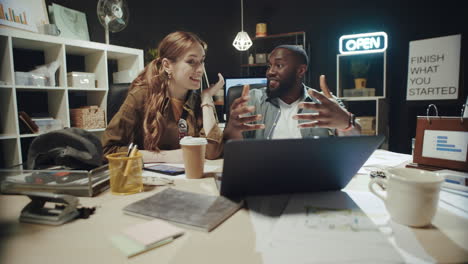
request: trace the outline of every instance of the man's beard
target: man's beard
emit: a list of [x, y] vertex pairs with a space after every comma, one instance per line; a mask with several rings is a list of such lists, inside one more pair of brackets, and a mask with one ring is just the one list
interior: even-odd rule
[[268, 97], [271, 98], [275, 98], [280, 97], [286, 94], [294, 85], [296, 81], [295, 75], [291, 74], [289, 78], [282, 81], [278, 81], [279, 83], [278, 87], [274, 88], [270, 88], [270, 80], [267, 81], [267, 87], [266, 92]]

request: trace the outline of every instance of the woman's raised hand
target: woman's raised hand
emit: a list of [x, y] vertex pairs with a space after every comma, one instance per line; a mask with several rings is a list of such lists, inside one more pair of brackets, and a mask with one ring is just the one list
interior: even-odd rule
[[218, 73], [218, 80], [215, 84], [211, 84], [209, 88], [203, 90], [202, 92], [202, 96], [209, 96], [211, 97], [215, 95], [224, 85], [224, 77], [220, 74], [222, 73]]

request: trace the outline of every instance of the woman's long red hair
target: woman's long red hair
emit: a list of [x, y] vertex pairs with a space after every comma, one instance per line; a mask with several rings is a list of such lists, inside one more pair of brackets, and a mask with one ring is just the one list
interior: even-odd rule
[[130, 90], [136, 87], [148, 87], [148, 92], [144, 106], [144, 120], [143, 124], [144, 134], [144, 150], [160, 151], [158, 145], [164, 128], [162, 122], [163, 118], [164, 102], [169, 96], [168, 86], [169, 84], [169, 77], [162, 65], [163, 58], [166, 58], [172, 62], [177, 62], [186, 51], [196, 44], [200, 44], [206, 50], [206, 43], [197, 36], [191, 32], [177, 31], [166, 36], [160, 43], [158, 47], [158, 57], [149, 63], [135, 79], [132, 83]]

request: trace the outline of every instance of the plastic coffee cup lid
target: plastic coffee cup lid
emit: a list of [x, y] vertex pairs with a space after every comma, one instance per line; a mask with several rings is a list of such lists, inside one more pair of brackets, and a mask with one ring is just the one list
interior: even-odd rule
[[186, 136], [180, 140], [180, 145], [205, 145], [208, 143], [206, 139], [207, 138], [197, 137]]

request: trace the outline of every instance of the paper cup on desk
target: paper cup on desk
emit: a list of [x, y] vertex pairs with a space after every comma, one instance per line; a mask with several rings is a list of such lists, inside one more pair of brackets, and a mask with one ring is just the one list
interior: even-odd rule
[[[415, 227], [423, 227], [429, 225], [435, 215], [437, 210], [441, 185], [445, 178], [437, 173], [423, 170], [408, 168], [393, 168], [385, 171], [386, 179], [375, 177], [369, 184], [369, 188], [371, 192], [384, 201], [385, 205], [390, 216], [394, 221], [404, 225]], [[386, 195], [384, 195], [374, 189], [375, 183], [381, 184], [385, 189]]]
[[204, 170], [205, 156], [207, 142], [206, 138], [191, 137], [189, 136], [181, 139], [180, 144], [182, 149], [185, 169], [186, 177], [190, 179], [199, 179], [203, 177]]
[[105, 157], [109, 160], [110, 182], [110, 189], [113, 194], [124, 195], [137, 193], [143, 190], [142, 172], [143, 164], [142, 155], [139, 151], [134, 157], [128, 157], [126, 152], [121, 152], [119, 153], [110, 154]]

